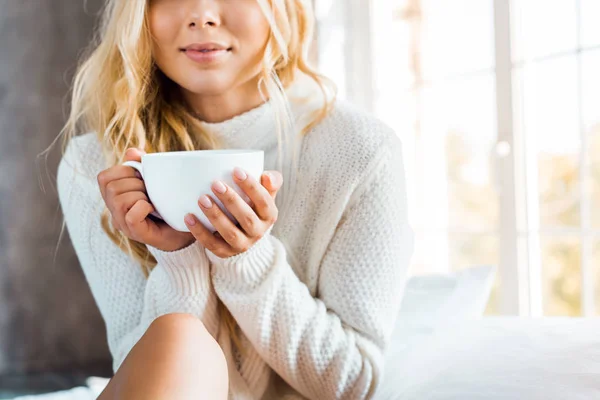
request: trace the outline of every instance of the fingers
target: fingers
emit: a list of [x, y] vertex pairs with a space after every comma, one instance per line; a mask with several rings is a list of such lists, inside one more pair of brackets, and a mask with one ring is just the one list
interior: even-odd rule
[[141, 161], [142, 156], [147, 153], [144, 150], [136, 148], [128, 148], [125, 154], [125, 160], [128, 161]]
[[136, 170], [131, 167], [122, 165], [118, 165], [104, 170], [98, 174], [97, 179], [103, 199], [106, 201], [106, 188], [109, 183], [116, 180], [127, 178], [135, 178], [137, 179], [135, 174]]
[[255, 180], [252, 176], [245, 174], [245, 178], [239, 175], [236, 170], [234, 174], [234, 180], [236, 183], [250, 199], [254, 205], [254, 210], [261, 220], [271, 223], [275, 223], [278, 213], [278, 211], [274, 200], [269, 191], [261, 184]]
[[[253, 238], [259, 236], [263, 230], [262, 225], [264, 224], [258, 217], [252, 208], [242, 199], [238, 193], [222, 181], [214, 181], [211, 188], [215, 194], [225, 207], [239, 223], [246, 235]], [[223, 225], [228, 227], [231, 225], [225, 222]], [[229, 220], [225, 215], [224, 217]], [[217, 224], [221, 225], [218, 221]], [[206, 215], [210, 218], [210, 215]]]
[[140, 199], [135, 202], [125, 216], [125, 223], [128, 231], [127, 236], [133, 238], [138, 241], [150, 244], [149, 241], [156, 236], [153, 231], [153, 230], [157, 228], [155, 224], [149, 222], [147, 218], [150, 213], [154, 211], [154, 207], [147, 201], [143, 199]]
[[132, 207], [140, 200], [148, 202], [148, 198], [143, 192], [135, 191], [121, 194], [108, 204], [108, 206], [112, 216], [116, 221], [121, 230], [128, 236], [130, 232], [127, 225], [126, 216]]
[[261, 183], [269, 193], [274, 200], [278, 192], [282, 186], [283, 181], [283, 177], [279, 171], [265, 171], [261, 177]]
[[207, 249], [209, 250], [219, 257], [223, 257], [227, 255], [223, 252], [225, 241], [212, 233], [192, 214], [187, 214], [184, 220], [187, 227], [195, 238]]
[[141, 179], [133, 178], [124, 178], [120, 179], [111, 181], [106, 185], [105, 191], [107, 198], [114, 198], [124, 193], [129, 192], [137, 191], [138, 192], [146, 192], [146, 188], [144, 183]]
[[[198, 202], [198, 204], [213, 226], [218, 231], [225, 242], [229, 244], [233, 249], [244, 251], [243, 249], [246, 245], [247, 241], [246, 235], [237, 227], [213, 200], [209, 196], [203, 195]], [[205, 207], [207, 206], [203, 203], [208, 199], [210, 203], [210, 207]]]
[[[281, 174], [274, 170], [272, 174], [264, 174], [259, 182], [237, 167], [234, 172], [234, 182], [239, 186], [243, 193], [239, 193], [221, 181], [215, 181], [211, 187], [214, 194], [223, 206], [239, 222], [239, 227], [233, 223], [212, 197], [208, 195], [202, 195], [197, 204], [216, 230], [214, 234], [205, 227], [194, 214], [188, 214], [185, 218], [185, 224], [195, 238], [207, 249], [219, 257], [225, 258], [247, 251], [265, 232], [276, 220], [278, 212], [274, 199], [283, 182]], [[255, 205], [250, 206], [248, 202]]]
[[[132, 167], [121, 165], [117, 165], [102, 171], [97, 175], [97, 179], [103, 199], [106, 201], [106, 197], [105, 194], [107, 185], [112, 181], [125, 178], [132, 178], [136, 177], [136, 170]], [[126, 151], [125, 157], [126, 161], [140, 161], [142, 155], [146, 153], [140, 149], [131, 148]]]
[[116, 207], [114, 205], [116, 197], [128, 192], [138, 192], [145, 195], [146, 188], [142, 180], [137, 178], [124, 178], [110, 181], [103, 190], [102, 196], [110, 211], [112, 217], [111, 222], [113, 227], [118, 230], [123, 230], [123, 226], [115, 216], [116, 212], [114, 211]]

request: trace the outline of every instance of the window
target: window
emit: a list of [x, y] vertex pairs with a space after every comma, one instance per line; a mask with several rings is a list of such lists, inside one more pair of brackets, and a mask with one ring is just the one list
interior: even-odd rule
[[498, 265], [497, 279], [487, 313], [531, 315], [595, 315], [600, 313], [600, 206], [600, 178], [600, 26], [594, 16], [600, 15], [600, 2], [593, 0], [391, 0], [387, 1], [317, 0], [320, 64], [324, 72], [335, 78], [343, 96], [367, 108], [394, 127], [403, 142], [410, 200], [411, 222], [417, 234], [413, 266], [415, 272], [440, 272], [484, 264]]

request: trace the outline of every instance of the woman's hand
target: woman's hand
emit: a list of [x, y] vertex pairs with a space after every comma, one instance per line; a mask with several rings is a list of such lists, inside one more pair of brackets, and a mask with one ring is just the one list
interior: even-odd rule
[[214, 181], [211, 188], [217, 197], [238, 222], [239, 226], [234, 224], [213, 200], [210, 196], [206, 195], [201, 196], [198, 202], [200, 207], [217, 231], [213, 234], [199, 222], [193, 214], [188, 214], [185, 219], [186, 225], [197, 240], [206, 248], [219, 257], [226, 258], [245, 252], [264, 235], [267, 230], [276, 222], [278, 215], [278, 210], [275, 204], [275, 198], [283, 182], [282, 175], [276, 171], [269, 171], [262, 174], [260, 183], [239, 168], [235, 168], [233, 176], [234, 181], [251, 200], [251, 205], [245, 202], [238, 193], [221, 181]]
[[[152, 246], [164, 251], [175, 251], [188, 246], [196, 240], [191, 233], [177, 231], [164, 222], [151, 219], [149, 214], [155, 210], [148, 199], [144, 182], [137, 174], [135, 169], [129, 166], [117, 165], [99, 173], [97, 177], [102, 196], [111, 214], [113, 227], [121, 232], [130, 239]], [[129, 148], [126, 153], [125, 157], [127, 161], [141, 161], [141, 156], [145, 153], [141, 150]]]

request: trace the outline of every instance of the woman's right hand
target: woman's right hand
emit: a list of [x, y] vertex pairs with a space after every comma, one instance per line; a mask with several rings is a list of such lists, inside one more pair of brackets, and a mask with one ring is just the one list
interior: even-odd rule
[[[136, 170], [130, 166], [116, 165], [99, 173], [97, 178], [102, 196], [112, 216], [112, 225], [130, 239], [149, 245], [164, 251], [175, 251], [186, 247], [196, 240], [191, 233], [178, 231], [169, 226], [166, 222], [153, 220], [148, 215], [156, 210], [150, 203], [143, 180], [136, 175]], [[125, 156], [126, 161], [141, 161], [141, 157], [144, 153], [141, 149], [129, 148]]]

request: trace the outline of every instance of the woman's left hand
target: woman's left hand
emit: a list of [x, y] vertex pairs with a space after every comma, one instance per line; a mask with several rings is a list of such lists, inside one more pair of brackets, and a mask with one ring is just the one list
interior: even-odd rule
[[213, 234], [192, 214], [188, 214], [185, 219], [186, 225], [194, 237], [207, 249], [220, 258], [227, 258], [244, 252], [254, 245], [276, 221], [278, 216], [278, 210], [275, 204], [275, 198], [283, 182], [282, 175], [277, 171], [267, 171], [261, 175], [260, 183], [240, 168], [236, 168], [233, 175], [234, 181], [250, 199], [251, 205], [245, 202], [236, 191], [221, 181], [214, 181], [211, 187], [213, 192], [237, 221], [239, 225], [234, 224], [208, 194], [201, 196], [197, 203], [217, 231]]

